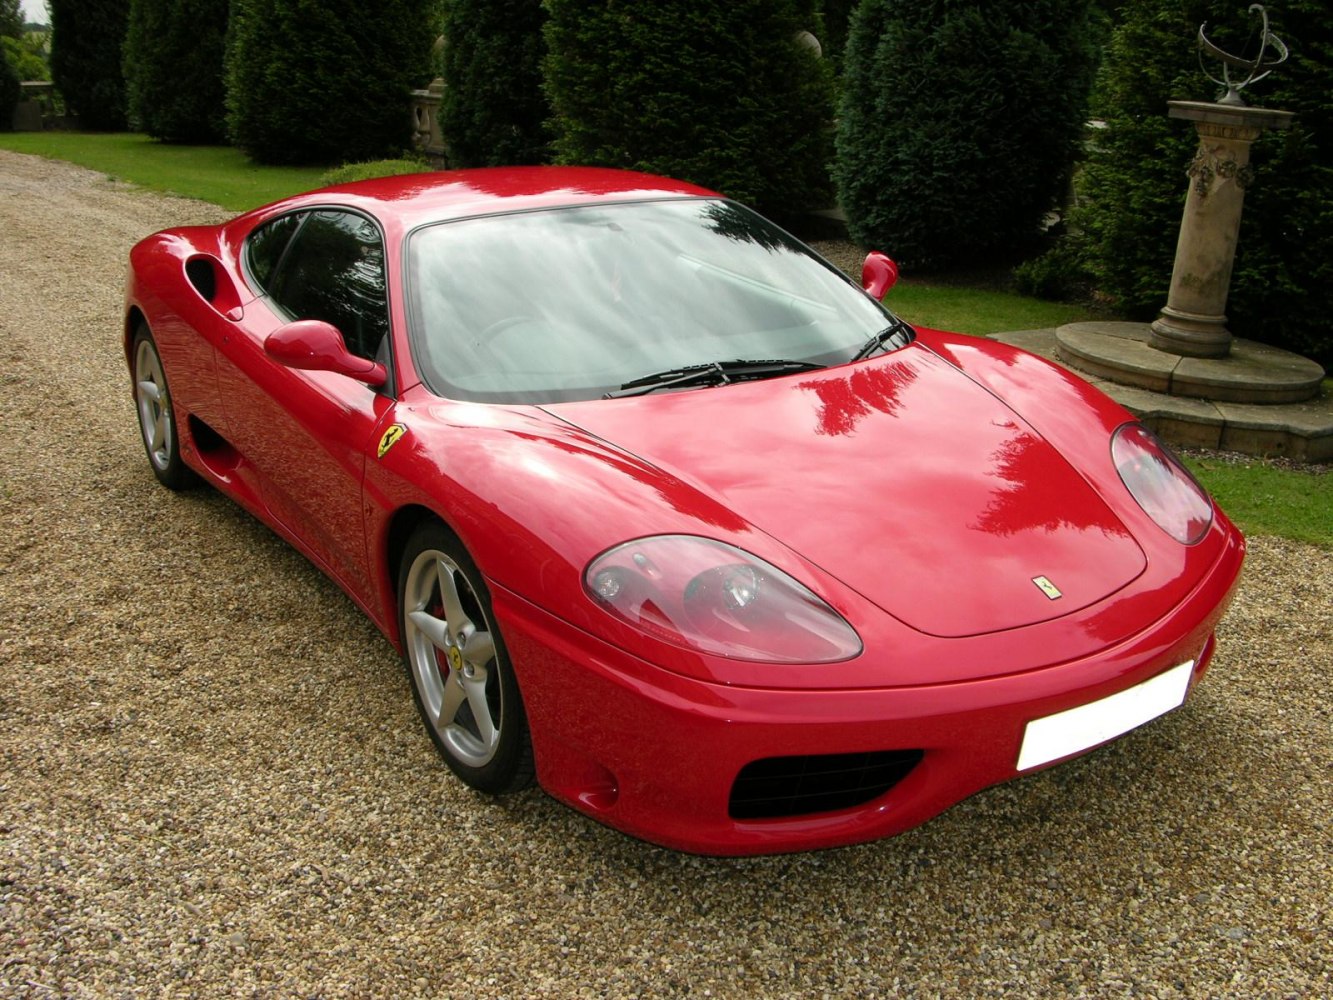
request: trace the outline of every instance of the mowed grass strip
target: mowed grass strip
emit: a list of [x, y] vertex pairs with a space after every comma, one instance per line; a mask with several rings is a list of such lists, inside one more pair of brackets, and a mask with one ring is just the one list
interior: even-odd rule
[[1333, 473], [1316, 467], [1309, 470], [1276, 465], [1261, 459], [1237, 460], [1195, 453], [1184, 457], [1184, 461], [1214, 497], [1219, 505], [1246, 534], [1273, 535], [1333, 548]]
[[1093, 318], [1097, 315], [1087, 306], [1047, 301], [998, 290], [933, 284], [904, 277], [889, 293], [884, 301], [893, 311], [915, 325], [981, 336], [1003, 332], [1052, 328], [1065, 324]]
[[36, 132], [0, 133], [0, 148], [71, 162], [147, 189], [207, 201], [238, 213], [319, 186], [324, 167], [276, 167], [255, 165], [238, 149], [222, 146], [196, 146], [165, 144], [139, 133]]

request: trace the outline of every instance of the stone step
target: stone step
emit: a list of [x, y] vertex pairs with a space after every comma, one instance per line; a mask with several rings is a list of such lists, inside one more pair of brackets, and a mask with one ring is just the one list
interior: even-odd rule
[[1060, 356], [1056, 329], [1039, 329], [996, 334], [992, 338], [1036, 353], [1079, 375], [1123, 405], [1166, 440], [1180, 446], [1218, 449], [1260, 456], [1281, 456], [1308, 463], [1333, 463], [1333, 394], [1326, 392], [1304, 402], [1268, 404], [1217, 401], [1166, 394], [1139, 386], [1119, 384], [1098, 374], [1082, 371]]

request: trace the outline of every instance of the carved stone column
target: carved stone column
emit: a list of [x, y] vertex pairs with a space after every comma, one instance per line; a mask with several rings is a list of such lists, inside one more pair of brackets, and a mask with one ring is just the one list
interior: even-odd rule
[[1190, 183], [1181, 224], [1168, 300], [1151, 329], [1151, 346], [1168, 353], [1192, 357], [1217, 358], [1229, 355], [1232, 336], [1226, 325], [1225, 310], [1239, 232], [1244, 193], [1254, 174], [1249, 164], [1250, 145], [1266, 129], [1287, 129], [1293, 116], [1290, 112], [1204, 102], [1170, 101], [1170, 116], [1194, 121], [1201, 142], [1188, 171]]

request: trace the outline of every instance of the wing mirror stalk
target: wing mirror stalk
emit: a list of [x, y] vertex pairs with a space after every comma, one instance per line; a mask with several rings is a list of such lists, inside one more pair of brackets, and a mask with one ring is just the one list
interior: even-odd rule
[[264, 349], [267, 356], [279, 364], [292, 369], [312, 371], [328, 371], [347, 376], [374, 388], [382, 387], [388, 379], [384, 365], [352, 354], [347, 348], [342, 335], [336, 327], [324, 321], [307, 319], [288, 323], [270, 334], [264, 341]]

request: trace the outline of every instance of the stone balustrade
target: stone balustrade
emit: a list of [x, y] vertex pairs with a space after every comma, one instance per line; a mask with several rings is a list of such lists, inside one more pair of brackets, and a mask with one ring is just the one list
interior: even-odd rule
[[439, 121], [439, 111], [444, 89], [444, 81], [437, 77], [427, 88], [412, 91], [410, 108], [412, 117], [414, 146], [425, 155], [435, 167], [443, 166], [446, 158], [446, 147]]

